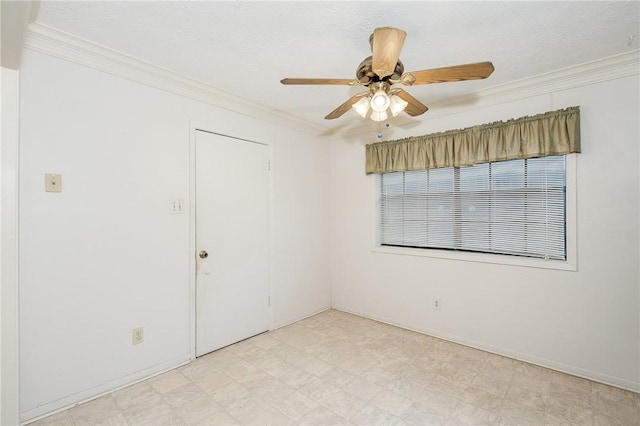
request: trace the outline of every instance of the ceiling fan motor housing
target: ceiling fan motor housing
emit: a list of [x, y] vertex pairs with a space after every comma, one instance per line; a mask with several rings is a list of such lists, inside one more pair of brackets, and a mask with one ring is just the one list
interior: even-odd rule
[[389, 76], [383, 78], [379, 78], [373, 71], [372, 66], [372, 56], [369, 56], [362, 61], [359, 65], [356, 72], [356, 79], [359, 81], [366, 81], [365, 86], [372, 82], [386, 81], [391, 79], [394, 80], [398, 80], [404, 71], [404, 67], [403, 63], [399, 59], [396, 65], [393, 74]]

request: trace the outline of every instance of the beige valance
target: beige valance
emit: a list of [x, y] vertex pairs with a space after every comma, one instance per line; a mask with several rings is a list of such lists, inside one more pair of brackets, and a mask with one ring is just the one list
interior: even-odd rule
[[580, 108], [576, 106], [546, 113], [471, 127], [463, 129], [370, 144], [366, 146], [366, 174], [381, 173], [448, 167], [458, 167], [497, 161], [558, 155], [580, 152]]

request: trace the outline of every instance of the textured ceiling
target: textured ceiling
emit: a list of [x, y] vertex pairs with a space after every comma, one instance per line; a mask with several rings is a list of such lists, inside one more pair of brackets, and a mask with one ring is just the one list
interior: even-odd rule
[[[407, 88], [409, 92], [428, 106], [464, 94], [636, 49], [639, 45], [640, 2], [549, 2], [433, 2], [429, 1], [415, 2], [249, 2], [241, 1], [169, 2], [62, 2], [42, 1], [37, 22], [201, 81], [250, 101], [335, 130], [362, 119], [351, 111], [333, 122], [322, 119], [328, 112], [362, 89], [343, 86], [283, 86], [278, 81], [284, 77], [353, 78], [359, 62], [371, 53], [368, 38], [373, 29], [380, 26], [392, 26], [405, 30], [408, 34], [400, 57], [408, 71], [491, 60], [497, 70], [486, 80], [427, 85]], [[428, 113], [418, 119], [427, 119]]]

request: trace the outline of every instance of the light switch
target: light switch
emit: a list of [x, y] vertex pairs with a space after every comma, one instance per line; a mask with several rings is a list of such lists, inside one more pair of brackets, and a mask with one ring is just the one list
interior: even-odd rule
[[180, 199], [175, 199], [177, 200], [170, 200], [169, 203], [169, 213], [172, 214], [180, 214], [184, 213], [184, 200]]
[[46, 192], [62, 192], [62, 176], [59, 174], [45, 174], [45, 188]]

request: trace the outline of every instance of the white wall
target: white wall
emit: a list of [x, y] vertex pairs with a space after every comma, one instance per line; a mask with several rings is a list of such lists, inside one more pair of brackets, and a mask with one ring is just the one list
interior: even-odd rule
[[[273, 326], [285, 324], [329, 307], [329, 183], [326, 178], [330, 147], [326, 141], [279, 127], [45, 55], [26, 50], [21, 71], [20, 248], [20, 401], [23, 421], [188, 361], [191, 353], [190, 296], [190, 215], [168, 215], [168, 199], [189, 199], [189, 138], [192, 122], [213, 131], [271, 144], [273, 160], [272, 193], [272, 250], [271, 277]], [[44, 192], [44, 173], [62, 173], [63, 193]], [[140, 345], [131, 345], [131, 329], [143, 326], [146, 340]]]
[[0, 401], [0, 425], [13, 425], [18, 423], [18, 331], [17, 314], [18, 302], [16, 249], [17, 243], [17, 187], [18, 129], [18, 117], [19, 99], [18, 92], [19, 72], [2, 67], [1, 72], [1, 150], [1, 179], [2, 183], [1, 216], [1, 238], [0, 245], [1, 261], [0, 265], [1, 275], [0, 307], [1, 315]]
[[[426, 134], [544, 112], [575, 105], [581, 106], [582, 153], [577, 155], [577, 251], [578, 271], [564, 271], [379, 253], [373, 253], [374, 177], [364, 174], [365, 143], [375, 142], [374, 132], [363, 140], [334, 141], [332, 145], [332, 278], [334, 307], [424, 332], [620, 386], [640, 390], [639, 225], [639, 89], [637, 76], [633, 76], [432, 119], [427, 111], [422, 124], [409, 130], [395, 129], [389, 138]], [[441, 298], [442, 310], [432, 310], [431, 300]]]

